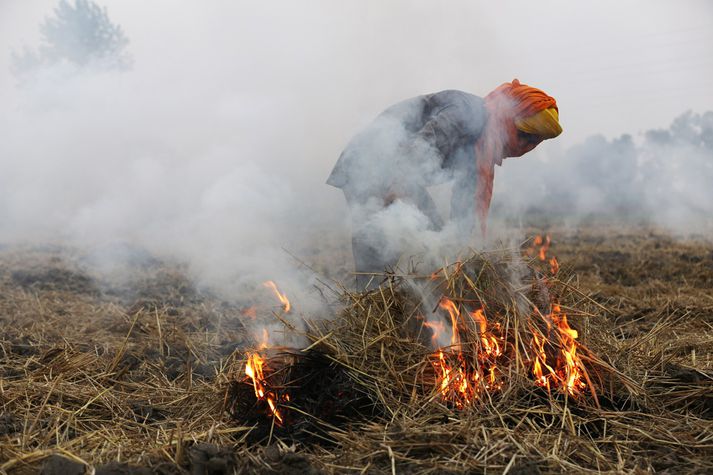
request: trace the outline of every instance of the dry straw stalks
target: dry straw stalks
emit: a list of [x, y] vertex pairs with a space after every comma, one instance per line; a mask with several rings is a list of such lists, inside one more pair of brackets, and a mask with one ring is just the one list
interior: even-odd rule
[[[266, 350], [269, 384], [292, 397], [279, 403], [287, 418], [280, 426], [257, 401], [244, 371], [246, 356], [244, 347], [228, 355], [221, 353], [227, 340], [239, 342], [246, 336], [242, 328], [218, 325], [208, 331], [203, 323], [221, 312], [204, 305], [182, 308], [178, 315], [161, 308], [143, 309], [130, 313], [113, 304], [95, 304], [81, 297], [7, 289], [0, 300], [3, 319], [0, 437], [0, 473], [33, 473], [53, 453], [93, 467], [116, 460], [172, 472], [216, 473], [209, 467], [246, 472], [296, 471], [345, 473], [586, 472], [634, 473], [652, 470], [709, 473], [713, 470], [712, 378], [704, 356], [713, 346], [703, 332], [686, 332], [688, 320], [664, 315], [649, 331], [625, 339], [606, 315], [607, 309], [580, 290], [573, 276], [561, 271], [554, 279], [539, 262], [523, 264], [518, 253], [505, 251], [475, 255], [463, 263], [446, 267], [434, 276], [386, 276], [380, 288], [362, 294], [342, 290], [343, 308], [336, 318], [308, 322], [305, 335], [311, 343], [305, 350]], [[497, 359], [499, 384], [484, 389], [466, 405], [444, 398], [430, 330], [422, 324], [447, 315], [438, 305], [444, 295], [464, 312], [482, 308], [504, 351]], [[582, 387], [572, 393], [554, 384], [548, 389], [537, 385], [533, 370], [533, 333], [547, 334], [547, 317], [556, 301], [578, 333], [577, 350], [584, 371]], [[482, 327], [466, 320], [458, 332], [459, 345], [441, 349], [450, 355], [460, 352], [470, 369], [483, 365]], [[552, 332], [545, 348], [551, 363], [567, 342]], [[699, 353], [698, 366], [687, 359], [693, 346]]]

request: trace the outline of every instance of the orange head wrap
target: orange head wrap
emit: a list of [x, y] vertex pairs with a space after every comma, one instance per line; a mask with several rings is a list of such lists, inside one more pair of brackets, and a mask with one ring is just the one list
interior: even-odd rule
[[476, 206], [482, 232], [485, 236], [487, 217], [492, 194], [494, 175], [494, 166], [502, 163], [503, 158], [517, 152], [514, 148], [517, 143], [517, 135], [518, 131], [515, 125], [516, 120], [528, 117], [550, 108], [557, 109], [556, 100], [539, 89], [522, 84], [515, 78], [512, 82], [505, 83], [495, 89], [484, 98], [486, 108], [489, 115], [488, 121], [479, 139], [476, 143], [476, 164], [478, 173], [476, 193]]

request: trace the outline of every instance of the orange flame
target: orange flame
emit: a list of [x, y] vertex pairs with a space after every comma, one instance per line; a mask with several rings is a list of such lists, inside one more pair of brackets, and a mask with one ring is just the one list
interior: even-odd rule
[[469, 314], [478, 327], [480, 338], [480, 345], [476, 350], [477, 361], [466, 357], [461, 348], [462, 343], [460, 336], [461, 327], [464, 323], [461, 318], [461, 312], [456, 304], [447, 297], [443, 297], [438, 305], [447, 311], [451, 319], [452, 331], [451, 343], [453, 347], [458, 347], [447, 353], [440, 349], [435, 354], [432, 363], [437, 375], [437, 387], [442, 399], [460, 409], [472, 404], [479, 399], [481, 393], [485, 390], [492, 390], [499, 389], [503, 385], [497, 381], [496, 372], [498, 372], [495, 359], [503, 354], [497, 337], [488, 328], [488, 322], [482, 308]]
[[479, 327], [481, 342], [487, 356], [500, 356], [502, 353], [496, 337], [487, 330], [487, 321], [483, 309], [479, 309], [471, 313], [471, 317], [478, 323]]
[[454, 302], [446, 297], [443, 297], [439, 303], [439, 306], [447, 311], [449, 315], [451, 320], [452, 330], [451, 345], [456, 346], [460, 344], [459, 330], [458, 326], [458, 322], [460, 318], [460, 312], [458, 308]]
[[528, 256], [532, 256], [536, 253], [540, 261], [546, 261], [547, 252], [549, 249], [551, 243], [551, 239], [549, 235], [545, 235], [544, 237], [540, 235], [536, 235], [533, 239], [531, 246], [525, 251]]
[[578, 338], [578, 332], [570, 327], [568, 323], [566, 314], [562, 313], [560, 306], [554, 303], [552, 311], [552, 318], [560, 333], [562, 340], [562, 348], [560, 356], [557, 362], [558, 373], [563, 380], [566, 391], [573, 396], [577, 391], [586, 387], [583, 377], [583, 365], [577, 353], [577, 345], [575, 340]]
[[541, 242], [539, 253], [538, 258], [539, 256], [539, 260], [544, 261], [546, 260], [546, 255], [551, 243], [551, 239], [549, 235], [545, 235], [544, 242]]
[[[584, 380], [584, 366], [580, 358], [577, 354], [577, 344], [578, 332], [570, 327], [567, 321], [567, 316], [562, 311], [560, 305], [554, 303], [550, 314], [546, 316], [546, 321], [551, 319], [558, 333], [561, 346], [554, 368], [547, 363], [547, 356], [544, 346], [548, 340], [537, 331], [533, 330], [532, 348], [535, 354], [532, 371], [538, 385], [549, 389], [553, 383], [569, 394], [574, 395], [587, 386]], [[547, 373], [543, 371], [543, 367], [547, 369]]]
[[[436, 280], [439, 278], [439, 274], [443, 274], [445, 277], [447, 273], [447, 268], [450, 266], [445, 266], [433, 272], [430, 276], [430, 280]], [[454, 263], [454, 267], [452, 273], [455, 274], [459, 273], [461, 269], [463, 264], [462, 261], [459, 260]]]
[[450, 361], [453, 357], [447, 358], [445, 353], [440, 350], [437, 353], [438, 359], [434, 362], [434, 366], [439, 372], [437, 385], [442, 398], [446, 401], [451, 403], [460, 409], [468, 405], [477, 398], [480, 387], [479, 383], [480, 375], [478, 372], [468, 372], [464, 359], [461, 353], [456, 354], [454, 364]]
[[[555, 370], [547, 363], [547, 356], [544, 347], [546, 340], [544, 336], [537, 331], [533, 329], [532, 332], [533, 337], [532, 346], [535, 353], [535, 357], [533, 365], [533, 373], [536, 385], [550, 389], [550, 381], [556, 374]], [[547, 369], [548, 373], [543, 372], [543, 368]]]
[[553, 257], [549, 259], [550, 270], [552, 275], [556, 275], [559, 271], [560, 266], [556, 258], [554, 257]]
[[263, 367], [264, 365], [264, 358], [258, 353], [253, 353], [248, 355], [248, 357], [245, 368], [245, 375], [251, 379], [255, 394], [258, 401], [262, 400], [266, 401], [270, 409], [271, 413], [277, 420], [280, 425], [284, 422], [283, 416], [276, 403], [277, 397], [272, 391], [267, 390]]
[[434, 347], [438, 346], [438, 342], [441, 334], [445, 332], [445, 327], [444, 323], [440, 321], [430, 322], [427, 321], [422, 324], [426, 327], [431, 329], [432, 333], [431, 340]]
[[[506, 337], [501, 335], [502, 329], [498, 323], [490, 323], [483, 308], [468, 312], [463, 302], [456, 303], [444, 295], [438, 306], [448, 312], [452, 328], [451, 349], [447, 350], [440, 349], [432, 355], [431, 363], [436, 371], [436, 387], [442, 399], [457, 408], [462, 408], [477, 401], [483, 392], [501, 389], [504, 381], [497, 376], [504, 374], [500, 366], [500, 358], [506, 349]], [[543, 332], [532, 324], [530, 346], [532, 350], [531, 369], [535, 384], [550, 390], [555, 389], [573, 397], [586, 389], [588, 378], [584, 364], [577, 352], [579, 345], [577, 341], [579, 333], [569, 326], [567, 317], [555, 297], [550, 297], [551, 310], [545, 314], [538, 313], [546, 325]], [[552, 241], [549, 235], [538, 235], [533, 238], [531, 246], [524, 252], [548, 264], [551, 277], [557, 275], [561, 268], [556, 257], [547, 255]], [[466, 351], [465, 336], [471, 328], [479, 332], [472, 348], [467, 348], [472, 356]], [[434, 330], [434, 345], [444, 324], [425, 323]], [[545, 286], [550, 287], [550, 278], [543, 275], [542, 280]], [[468, 314], [472, 320], [463, 319]]]
[[262, 284], [266, 287], [272, 289], [274, 293], [278, 299], [283, 305], [283, 309], [286, 314], [291, 310], [291, 305], [287, 297], [284, 293], [281, 293], [278, 289], [276, 285], [273, 281], [267, 281]]
[[262, 327], [261, 331], [261, 335], [258, 347], [260, 350], [268, 348], [269, 344], [269, 335], [268, 330], [264, 327]]

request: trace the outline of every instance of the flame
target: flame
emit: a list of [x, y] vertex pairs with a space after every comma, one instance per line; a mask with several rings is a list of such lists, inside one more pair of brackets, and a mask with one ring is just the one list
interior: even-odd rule
[[[430, 276], [430, 280], [436, 280], [439, 278], [439, 274], [447, 275], [446, 271], [449, 266], [447, 265], [433, 272]], [[454, 268], [452, 272], [454, 274], [460, 273], [463, 263], [459, 260], [454, 263]]]
[[[502, 389], [504, 376], [507, 372], [502, 369], [502, 360], [509, 361], [513, 358], [504, 354], [510, 346], [506, 344], [509, 340], [499, 323], [488, 321], [484, 307], [470, 311], [465, 300], [456, 303], [444, 295], [439, 302], [439, 307], [449, 314], [452, 331], [450, 349], [440, 348], [430, 356], [436, 377], [435, 387], [442, 400], [452, 406], [461, 409], [478, 401], [484, 393]], [[524, 252], [548, 264], [550, 273], [546, 275], [539, 274], [545, 287], [550, 288], [550, 310], [546, 313], [535, 312], [543, 321], [542, 329], [530, 322], [531, 369], [535, 385], [574, 396], [586, 389], [588, 378], [584, 364], [577, 352], [580, 345], [577, 341], [579, 333], [569, 325], [567, 317], [557, 301], [550, 277], [558, 274], [560, 266], [555, 256], [548, 256], [551, 240], [550, 235], [538, 235], [533, 238], [532, 245]], [[425, 325], [434, 330], [433, 340], [435, 344], [444, 327], [443, 323], [426, 322]], [[478, 336], [468, 341], [464, 338], [477, 329]]]
[[549, 235], [545, 235], [544, 242], [541, 242], [538, 256], [539, 260], [544, 261], [546, 260], [546, 255], [549, 248], [550, 247], [551, 239]]
[[537, 254], [539, 260], [544, 261], [546, 260], [547, 252], [549, 249], [551, 243], [551, 239], [549, 235], [541, 236], [543, 235], [536, 235], [533, 239], [531, 246], [525, 251], [528, 256], [532, 256]]
[[267, 281], [262, 284], [266, 287], [271, 289], [282, 304], [284, 312], [287, 313], [291, 311], [291, 305], [286, 295], [286, 294], [280, 292], [276, 285], [273, 281]]
[[450, 353], [448, 358], [443, 351], [439, 350], [437, 353], [438, 360], [434, 361], [434, 366], [439, 373], [437, 385], [440, 393], [443, 400], [451, 403], [460, 409], [468, 405], [478, 397], [478, 393], [480, 389], [479, 381], [480, 377], [478, 372], [468, 372], [462, 353], [455, 355]]
[[[545, 387], [549, 390], [553, 384], [557, 387], [571, 395], [575, 395], [587, 386], [584, 380], [584, 366], [580, 358], [577, 354], [577, 344], [578, 332], [569, 326], [566, 314], [562, 312], [559, 304], [553, 302], [551, 313], [546, 316], [546, 321], [551, 320], [558, 334], [561, 347], [555, 362], [554, 368], [547, 363], [547, 354], [545, 350], [545, 343], [550, 341], [536, 330], [532, 331], [533, 339], [531, 345], [535, 354], [532, 371], [538, 386]], [[548, 324], [548, 332], [552, 328]], [[543, 371], [544, 367], [548, 372]]]
[[256, 309], [255, 305], [250, 307], [246, 308], [241, 311], [241, 315], [245, 316], [251, 319], [252, 320], [256, 320], [257, 316]]
[[432, 361], [437, 377], [436, 386], [443, 400], [459, 409], [471, 405], [478, 400], [483, 391], [500, 389], [502, 384], [498, 382], [496, 375], [498, 371], [495, 359], [502, 355], [502, 349], [497, 337], [488, 328], [488, 321], [482, 308], [469, 313], [469, 314], [478, 327], [480, 346], [475, 348], [477, 359], [467, 358], [461, 347], [462, 343], [460, 336], [462, 321], [461, 312], [456, 304], [447, 297], [443, 297], [438, 305], [447, 311], [450, 317], [452, 326], [451, 351], [446, 352], [440, 349], [434, 354]]
[[267, 328], [263, 327], [262, 326], [261, 332], [261, 336], [259, 339], [258, 349], [260, 350], [268, 348], [269, 344], [269, 334]]
[[[575, 394], [586, 387], [584, 380], [584, 366], [580, 358], [577, 354], [577, 344], [578, 332], [569, 326], [566, 314], [562, 312], [560, 305], [553, 299], [551, 303], [551, 311], [543, 317], [547, 327], [547, 337], [532, 327], [532, 336], [531, 347], [534, 353], [532, 371], [536, 384], [549, 389], [554, 386], [571, 395]], [[536, 235], [533, 240], [531, 247], [526, 250], [527, 255], [531, 256], [536, 253], [540, 261], [547, 261], [552, 276], [556, 275], [560, 269], [559, 261], [553, 256], [548, 259], [547, 255], [551, 242], [550, 235]], [[548, 363], [548, 354], [545, 348], [546, 343], [552, 348], [556, 346], [560, 349], [552, 354], [550, 358], [556, 361]], [[552, 331], [556, 331], [556, 340], [553, 340]], [[543, 281], [548, 285], [548, 278]]]
[[258, 353], [248, 354], [245, 370], [245, 375], [251, 379], [256, 398], [260, 401], [263, 400], [267, 402], [271, 415], [275, 417], [280, 425], [284, 422], [283, 416], [276, 404], [277, 396], [274, 392], [267, 389], [267, 387], [263, 369], [264, 365], [264, 358]]
[[559, 271], [560, 266], [556, 258], [554, 257], [553, 257], [549, 259], [550, 270], [552, 275], [556, 275]]
[[[483, 394], [502, 389], [504, 376], [509, 372], [501, 367], [503, 360], [510, 361], [513, 355], [503, 357], [514, 345], [497, 322], [490, 322], [483, 307], [470, 311], [468, 300], [460, 300], [458, 304], [444, 295], [437, 306], [446, 311], [450, 319], [451, 329], [450, 345], [448, 349], [438, 348], [439, 340], [447, 329], [444, 321], [426, 321], [422, 324], [432, 330], [432, 344], [438, 349], [431, 356], [430, 360], [435, 372], [435, 390], [442, 400], [452, 407], [462, 409], [476, 403]], [[555, 298], [550, 298], [550, 312], [544, 313], [537, 312], [544, 322], [545, 331], [530, 323], [532, 357], [531, 361], [535, 385], [545, 388], [549, 391], [554, 389], [573, 396], [577, 395], [587, 387], [588, 376], [581, 358], [577, 353], [579, 332], [569, 326], [567, 317]], [[264, 401], [263, 405], [278, 425], [284, 425], [290, 395], [269, 387], [265, 376], [266, 362], [260, 351], [268, 347], [269, 334], [264, 327], [257, 352], [247, 354], [245, 369], [246, 381], [251, 383], [258, 401]], [[559, 272], [560, 267], [556, 258], [547, 256], [551, 242], [550, 235], [539, 235], [534, 237], [532, 245], [524, 252], [548, 264], [553, 277]], [[271, 289], [282, 304], [284, 313], [290, 312], [292, 306], [286, 295], [281, 293], [273, 281], [267, 281], [262, 284]], [[244, 309], [242, 314], [255, 319], [255, 307]], [[446, 266], [430, 275], [432, 280], [447, 272]], [[542, 276], [543, 284], [550, 288], [550, 277]], [[454, 272], [459, 272], [462, 264], [457, 261]], [[463, 340], [469, 335], [473, 335], [477, 329], [477, 336]]]
[[260, 336], [256, 338], [258, 341], [257, 351], [247, 353], [247, 360], [245, 366], [246, 383], [248, 381], [252, 384], [257, 401], [265, 401], [269, 409], [269, 413], [276, 421], [281, 426], [284, 422], [284, 416], [282, 410], [278, 408], [278, 403], [288, 401], [290, 396], [286, 393], [279, 394], [276, 390], [270, 389], [265, 375], [266, 367], [266, 362], [264, 356], [260, 353], [269, 347], [269, 332], [264, 326], [260, 330]]
[[[535, 383], [536, 385], [550, 389], [550, 380], [554, 377], [556, 377], [556, 372], [551, 366], [547, 364], [547, 356], [544, 347], [546, 340], [546, 338], [536, 330], [532, 329], [533, 340], [532, 341], [532, 345], [535, 355], [533, 366], [533, 374], [535, 377]], [[543, 372], [543, 367], [548, 371], [547, 373]]]
[[500, 356], [502, 353], [496, 337], [487, 330], [487, 321], [483, 309], [478, 309], [470, 314], [472, 318], [476, 321], [479, 327], [480, 337], [485, 353], [489, 356]]
[[458, 308], [454, 302], [446, 297], [443, 297], [439, 303], [439, 306], [447, 311], [450, 317], [451, 321], [452, 330], [451, 345], [456, 346], [460, 345], [460, 341], [459, 332], [458, 322], [460, 319], [460, 312]]
[[430, 322], [427, 321], [422, 324], [426, 327], [431, 329], [432, 333], [431, 340], [434, 347], [437, 347], [440, 337], [445, 331], [445, 327], [444, 323], [440, 321]]
[[577, 353], [577, 345], [575, 340], [578, 338], [578, 332], [570, 327], [567, 321], [567, 315], [562, 312], [559, 304], [553, 304], [552, 314], [552, 318], [560, 334], [563, 347], [557, 362], [558, 373], [564, 382], [564, 387], [570, 395], [574, 395], [578, 391], [585, 388], [586, 384], [583, 380], [583, 364]]

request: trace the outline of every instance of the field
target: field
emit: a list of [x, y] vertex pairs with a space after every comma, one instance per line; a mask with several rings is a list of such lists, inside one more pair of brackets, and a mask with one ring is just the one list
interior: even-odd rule
[[[581, 409], [565, 398], [509, 392], [480, 413], [477, 408], [459, 410], [424, 397], [422, 406], [437, 412], [437, 417], [387, 405], [395, 396], [381, 396], [381, 412], [354, 418], [353, 424], [322, 425], [323, 433], [281, 431], [272, 426], [228, 417], [226, 408], [237, 387], [252, 390], [243, 373], [246, 349], [256, 345], [243, 326], [251, 318], [247, 304], [228, 302], [193, 285], [181, 264], [168, 263], [145, 256], [135, 262], [131, 276], [118, 281], [93, 275], [80, 250], [55, 247], [4, 247], [0, 251], [0, 473], [86, 473], [93, 466], [97, 474], [150, 473], [463, 473], [544, 473], [570, 471], [705, 473], [713, 472], [713, 243], [701, 237], [677, 238], [650, 228], [592, 228], [576, 231], [549, 229], [553, 239], [550, 252], [558, 258], [568, 287], [576, 290], [570, 306], [584, 309], [569, 319], [591, 351], [614, 370], [609, 397], [600, 394], [601, 406]], [[318, 343], [331, 346], [334, 356], [345, 351], [333, 334]], [[509, 412], [505, 397], [516, 398]]]

